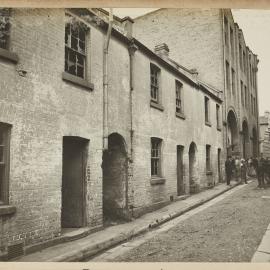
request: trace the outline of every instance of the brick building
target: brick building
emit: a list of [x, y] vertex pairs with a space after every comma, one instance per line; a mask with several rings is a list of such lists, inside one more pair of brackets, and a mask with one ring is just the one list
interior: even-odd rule
[[[181, 196], [212, 186], [223, 180], [223, 168], [222, 163], [224, 134], [222, 130], [222, 105], [223, 95], [218, 84], [195, 70], [184, 67], [174, 53], [174, 45], [166, 40], [157, 42], [151, 50], [132, 34], [133, 22], [129, 17], [122, 19], [115, 17], [110, 40], [109, 33], [108, 13], [99, 9], [13, 9], [1, 14], [11, 21], [4, 26], [0, 51], [0, 109], [1, 169], [0, 242], [1, 256], [14, 256], [25, 250], [34, 250], [38, 244], [48, 240], [60, 241], [71, 228], [86, 228], [85, 233], [102, 227], [106, 221], [114, 218], [129, 219], [167, 204]], [[107, 55], [106, 41], [110, 41]]]
[[260, 153], [263, 153], [264, 157], [269, 157], [270, 159], [270, 112], [266, 110], [263, 116], [260, 116], [259, 125], [260, 123]]
[[259, 136], [258, 115], [257, 74], [257, 68], [258, 60], [246, 44], [244, 38], [242, 31], [234, 21], [231, 10], [223, 9], [159, 9], [135, 19], [134, 30], [134, 36], [140, 40], [150, 48], [163, 41], [168, 44], [172, 58], [188, 68], [198, 70], [200, 78], [224, 93], [223, 112], [223, 119], [224, 149], [226, 149], [228, 154], [236, 154], [245, 157], [258, 155], [258, 140]]

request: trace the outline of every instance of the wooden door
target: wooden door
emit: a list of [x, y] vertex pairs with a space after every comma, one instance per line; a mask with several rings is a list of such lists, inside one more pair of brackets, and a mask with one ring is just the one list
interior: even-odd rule
[[84, 191], [85, 167], [86, 144], [84, 140], [80, 138], [74, 137], [64, 137], [63, 144], [63, 163], [62, 186], [62, 216], [61, 216], [63, 228], [82, 227], [84, 224], [84, 198], [85, 200]]
[[185, 191], [183, 177], [183, 146], [178, 145], [177, 148], [177, 194], [178, 196], [184, 194]]

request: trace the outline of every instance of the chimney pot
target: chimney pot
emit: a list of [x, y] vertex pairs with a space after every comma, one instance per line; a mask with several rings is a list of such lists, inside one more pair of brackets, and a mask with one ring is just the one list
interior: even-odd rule
[[168, 58], [169, 54], [169, 49], [167, 44], [165, 43], [161, 43], [163, 44], [156, 45], [154, 51], [155, 49], [155, 53], [161, 57], [166, 58]]

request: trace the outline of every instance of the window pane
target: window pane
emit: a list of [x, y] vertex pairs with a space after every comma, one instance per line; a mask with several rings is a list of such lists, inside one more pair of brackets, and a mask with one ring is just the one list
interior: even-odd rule
[[74, 52], [70, 51], [69, 52], [69, 61], [75, 64], [76, 62], [76, 54]]
[[1, 145], [0, 148], [0, 162], [4, 162], [4, 146]]
[[79, 41], [79, 51], [84, 53], [85, 51], [85, 43], [81, 41]]
[[77, 66], [77, 76], [83, 78], [84, 78], [84, 68], [80, 66]]
[[80, 28], [79, 34], [79, 38], [81, 41], [85, 41], [85, 30], [81, 29]]
[[79, 54], [77, 54], [77, 60], [78, 64], [79, 64], [83, 66], [84, 64], [84, 56], [83, 56]]
[[75, 50], [78, 50], [78, 42], [77, 38], [76, 38], [72, 36], [71, 39], [71, 48]]
[[76, 75], [76, 68], [75, 63], [69, 63], [69, 73], [74, 74], [72, 75]]

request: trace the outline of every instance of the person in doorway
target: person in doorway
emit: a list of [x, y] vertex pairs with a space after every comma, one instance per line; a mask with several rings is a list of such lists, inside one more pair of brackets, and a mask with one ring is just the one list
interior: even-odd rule
[[227, 185], [230, 185], [231, 178], [232, 176], [232, 172], [233, 166], [231, 156], [228, 156], [225, 162], [225, 167], [226, 177]]
[[240, 169], [241, 171], [241, 182], [242, 184], [244, 180], [245, 184], [247, 184], [247, 165], [245, 160], [243, 159], [241, 159]]

